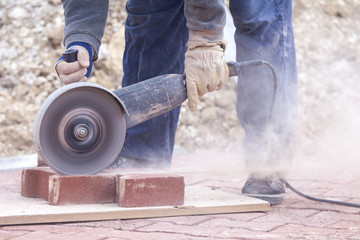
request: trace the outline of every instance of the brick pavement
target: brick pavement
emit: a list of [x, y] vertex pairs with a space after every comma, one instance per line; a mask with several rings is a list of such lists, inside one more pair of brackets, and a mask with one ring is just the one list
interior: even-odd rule
[[[144, 239], [168, 240], [175, 239], [222, 239], [226, 240], [233, 239], [360, 239], [360, 209], [314, 202], [301, 198], [288, 190], [282, 205], [273, 206], [269, 212], [207, 215], [125, 220], [68, 223], [64, 224], [49, 224], [8, 226], [0, 227], [0, 239], [74, 239], [79, 240]], [[333, 161], [322, 161], [311, 159], [297, 159], [288, 177], [288, 181], [295, 187], [309, 194], [317, 196], [360, 203], [360, 178], [358, 165], [346, 164], [337, 164]], [[207, 151], [200, 151], [196, 153], [185, 155], [178, 155], [174, 157], [174, 171], [183, 173], [187, 185], [201, 185], [219, 188], [225, 191], [240, 192], [243, 184], [247, 177], [240, 154], [234, 153], [223, 153]], [[20, 191], [20, 171], [0, 175], [0, 190]]]

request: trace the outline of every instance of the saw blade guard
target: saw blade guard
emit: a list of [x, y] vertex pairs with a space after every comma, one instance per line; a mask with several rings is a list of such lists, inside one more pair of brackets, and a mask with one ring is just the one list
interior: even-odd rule
[[68, 175], [84, 175], [95, 174], [109, 167], [117, 158], [122, 148], [125, 139], [126, 127], [125, 115], [127, 114], [127, 110], [121, 100], [117, 98], [115, 94], [103, 87], [94, 83], [83, 82], [79, 83], [73, 83], [60, 88], [53, 92], [44, 102], [41, 106], [35, 118], [33, 133], [33, 139], [35, 147], [46, 163], [58, 173]]

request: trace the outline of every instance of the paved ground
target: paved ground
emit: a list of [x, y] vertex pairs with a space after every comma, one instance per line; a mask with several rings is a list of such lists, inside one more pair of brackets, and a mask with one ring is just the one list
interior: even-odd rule
[[[29, 225], [0, 227], [0, 239], [58, 239], [77, 240], [146, 239], [166, 240], [177, 239], [221, 239], [225, 240], [234, 239], [360, 239], [360, 209], [338, 206], [310, 201], [297, 196], [289, 190], [282, 204], [271, 208], [269, 212], [173, 217], [148, 219], [69, 223], [63, 224]], [[309, 158], [297, 158], [287, 180], [295, 187], [307, 193], [315, 196], [360, 203], [360, 182], [359, 165], [343, 159], [338, 160]], [[194, 154], [182, 155], [175, 155], [174, 160], [174, 171], [184, 173], [187, 185], [201, 185], [219, 188], [225, 191], [240, 193], [243, 184], [247, 177], [240, 153], [223, 153], [208, 151], [200, 151]], [[20, 190], [19, 183], [20, 171], [0, 174], [0, 189]]]

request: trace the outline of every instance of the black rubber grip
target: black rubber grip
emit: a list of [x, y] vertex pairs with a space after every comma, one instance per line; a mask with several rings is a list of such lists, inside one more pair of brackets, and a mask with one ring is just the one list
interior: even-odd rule
[[70, 48], [71, 49], [67, 49], [63, 54], [64, 58], [65, 56], [65, 61], [69, 63], [77, 61], [77, 57], [78, 49]]

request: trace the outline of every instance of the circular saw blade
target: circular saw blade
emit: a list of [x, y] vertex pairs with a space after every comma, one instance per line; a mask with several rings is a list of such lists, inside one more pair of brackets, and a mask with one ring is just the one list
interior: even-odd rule
[[73, 83], [60, 88], [51, 94], [44, 102], [41, 106], [36, 117], [35, 122], [33, 135], [35, 146], [47, 164], [53, 169], [59, 173], [69, 175], [82, 175], [95, 174], [110, 166], [115, 160], [119, 154], [124, 143], [126, 128], [126, 124], [124, 115], [126, 111], [123, 107], [120, 101], [113, 93], [102, 87], [96, 84], [88, 83]]

